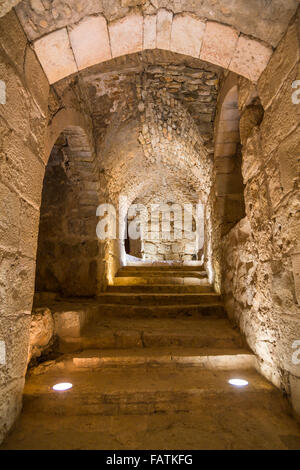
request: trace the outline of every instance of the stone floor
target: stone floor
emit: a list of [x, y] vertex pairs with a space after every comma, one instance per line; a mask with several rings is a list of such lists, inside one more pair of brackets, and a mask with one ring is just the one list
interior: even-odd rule
[[[292, 417], [287, 403], [277, 390], [253, 370], [239, 371], [204, 370], [199, 367], [168, 366], [108, 367], [103, 370], [72, 371], [49, 370], [39, 375], [31, 375], [26, 384], [23, 413], [14, 430], [3, 445], [2, 449], [205, 449], [300, 449], [300, 429]], [[52, 391], [51, 386], [63, 379], [73, 382], [73, 390], [61, 393]], [[248, 389], [236, 389], [227, 383], [228, 379], [237, 376], [247, 379], [249, 383]]]
[[[300, 449], [300, 427], [293, 418], [288, 402], [279, 391], [256, 371], [256, 358], [246, 346], [238, 331], [232, 327], [226, 318], [218, 297], [211, 289], [203, 275], [181, 269], [174, 273], [154, 269], [149, 272], [126, 269], [120, 273], [114, 286], [94, 304], [96, 313], [77, 338], [60, 338], [60, 354], [56, 360], [45, 362], [29, 371], [24, 392], [24, 406], [22, 415], [1, 449], [201, 449]], [[246, 388], [236, 388], [228, 383], [229, 378], [244, 378], [250, 383]], [[53, 385], [60, 382], [71, 382], [74, 388], [65, 392], [52, 391]], [[184, 284], [187, 277], [193, 282]], [[167, 284], [160, 280], [168, 278]]]

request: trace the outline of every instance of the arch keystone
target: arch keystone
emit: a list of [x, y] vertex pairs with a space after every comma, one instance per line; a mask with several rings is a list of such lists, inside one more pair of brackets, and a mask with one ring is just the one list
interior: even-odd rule
[[176, 15], [173, 20], [172, 26], [171, 39], [171, 50], [175, 52], [187, 55], [194, 57], [199, 58], [200, 52], [201, 47], [205, 29], [205, 23], [189, 14], [184, 14], [182, 15]]
[[77, 67], [71, 47], [68, 34], [66, 28], [64, 28], [53, 32], [39, 39], [34, 42], [34, 48], [39, 60], [48, 79], [50, 84], [52, 84], [76, 72], [77, 72]]
[[70, 28], [69, 31], [70, 40], [78, 68], [80, 70], [105, 61], [112, 58], [109, 40], [107, 24], [105, 18], [101, 16], [95, 17], [94, 15], [86, 18], [78, 24]]
[[113, 58], [142, 51], [143, 45], [143, 19], [142, 15], [138, 14], [133, 14], [116, 21], [112, 22], [109, 26], [109, 32], [111, 45], [112, 55]]
[[218, 65], [227, 69], [234, 54], [238, 38], [238, 33], [232, 27], [214, 22], [208, 21], [206, 27], [205, 33], [201, 50], [200, 59]]

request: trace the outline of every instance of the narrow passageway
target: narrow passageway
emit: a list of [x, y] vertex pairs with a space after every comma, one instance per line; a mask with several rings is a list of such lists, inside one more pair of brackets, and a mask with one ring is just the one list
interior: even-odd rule
[[48, 2], [3, 0], [0, 11], [0, 449], [300, 449], [300, 223], [299, 200], [300, 93], [300, 9], [298, 0], [169, 1], [133, 0]]

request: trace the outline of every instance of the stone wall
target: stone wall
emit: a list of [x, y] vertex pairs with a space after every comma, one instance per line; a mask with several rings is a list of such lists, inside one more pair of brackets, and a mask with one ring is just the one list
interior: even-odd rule
[[297, 357], [294, 342], [300, 340], [299, 273], [300, 230], [299, 211], [299, 178], [300, 104], [292, 104], [292, 83], [300, 77], [300, 28], [299, 13], [274, 53], [268, 66], [258, 83], [257, 88], [244, 79], [239, 79], [239, 107], [241, 115], [240, 127], [242, 144], [242, 171], [245, 188], [246, 217], [239, 222], [223, 240], [222, 246], [223, 258], [222, 263], [224, 296], [228, 313], [240, 326], [245, 335], [250, 346], [259, 358], [261, 371], [271, 380], [291, 397], [295, 410], [300, 414], [300, 366], [297, 362]]
[[99, 187], [98, 174], [93, 165], [93, 154], [86, 135], [83, 130], [73, 127], [64, 131], [59, 138], [51, 153], [46, 169], [43, 187], [37, 257], [36, 291], [47, 291], [58, 292], [64, 296], [90, 296], [97, 294], [97, 268], [99, 248], [96, 233], [96, 213], [99, 197], [98, 191]]
[[0, 442], [13, 423], [21, 409], [24, 380], [27, 363], [30, 321], [35, 279], [35, 263], [39, 218], [39, 209], [45, 164], [43, 159], [46, 130], [49, 84], [34, 53], [31, 48], [14, 12], [0, 19], [0, 78], [6, 83], [6, 104], [0, 104], [0, 256], [0, 340], [5, 341], [6, 351], [5, 364], [0, 364]]
[[[191, 217], [184, 212], [184, 207], [181, 203], [183, 195], [179, 195], [175, 202], [169, 202], [168, 196], [172, 194], [171, 187], [164, 197], [158, 194], [162, 192], [158, 190], [153, 199], [148, 197], [141, 198], [137, 204], [143, 204], [144, 210], [140, 212], [137, 211], [137, 217], [128, 217], [128, 223], [134, 221], [135, 226], [139, 222], [141, 238], [138, 240], [129, 239], [130, 255], [143, 258], [144, 260], [163, 261], [167, 260], [178, 261], [186, 261], [197, 260], [199, 254], [201, 259], [203, 250], [199, 250], [195, 219], [192, 214], [191, 225], [191, 230], [184, 230], [184, 217]], [[146, 208], [147, 213], [144, 212]]]

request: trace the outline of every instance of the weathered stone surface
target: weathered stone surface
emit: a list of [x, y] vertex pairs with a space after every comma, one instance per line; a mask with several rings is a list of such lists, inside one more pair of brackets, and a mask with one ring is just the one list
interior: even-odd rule
[[298, 150], [300, 138], [300, 129], [299, 127], [281, 143], [276, 152], [279, 164], [280, 177], [281, 185], [285, 193], [292, 192], [297, 185], [299, 181], [300, 169], [299, 167]]
[[69, 41], [67, 30], [64, 28], [35, 41], [34, 46], [36, 53], [43, 68], [46, 74], [50, 84], [54, 83], [63, 78], [76, 72], [77, 68]]
[[292, 403], [295, 411], [297, 415], [300, 415], [300, 377], [296, 377], [292, 375], [290, 375], [290, 379], [291, 395]]
[[138, 14], [133, 14], [122, 19], [109, 24], [109, 31], [111, 46], [112, 53], [112, 57], [116, 57], [141, 51], [143, 47], [143, 17]]
[[236, 30], [230, 27], [215, 22], [207, 21], [206, 27], [200, 56], [201, 60], [207, 61], [223, 67], [227, 69], [233, 56], [236, 46], [238, 38], [238, 34]]
[[300, 79], [300, 65], [296, 65], [291, 72], [281, 88], [276, 98], [266, 111], [261, 125], [262, 145], [266, 156], [270, 154], [279, 144], [283, 140], [294, 130], [298, 127], [300, 116], [300, 109], [299, 105], [295, 105], [292, 101], [291, 91], [292, 91], [291, 85], [294, 80]]
[[160, 9], [157, 13], [157, 48], [162, 49], [170, 50], [172, 23], [173, 17], [173, 13], [165, 9]]
[[[100, 2], [96, 0], [88, 0], [83, 3], [78, 0], [69, 0], [67, 6], [58, 2], [47, 5], [46, 9], [39, 0], [33, 2], [21, 2], [16, 8], [19, 17], [29, 38], [33, 40], [52, 31], [77, 22], [85, 16], [101, 13], [110, 21], [124, 17], [131, 8], [139, 7], [145, 14], [154, 14], [162, 7], [167, 8], [175, 14], [187, 12], [194, 14], [199, 18], [231, 25], [239, 31], [250, 36], [255, 37], [274, 46], [279, 42], [298, 6], [298, 0], [273, 0], [271, 4], [266, 4], [264, 0], [251, 0], [250, 4], [242, 0], [237, 0], [233, 3], [226, 0], [226, 4], [219, 2], [212, 3], [211, 0], [204, 0], [200, 2], [193, 0], [169, 0], [146, 2], [142, 0], [118, 0], [104, 0]], [[264, 12], [258, 16], [257, 12]]]
[[232, 59], [229, 65], [229, 69], [255, 82], [259, 79], [263, 71], [266, 67], [272, 54], [272, 49], [255, 40], [241, 36], [240, 36]]
[[39, 357], [45, 349], [51, 345], [51, 340], [53, 339], [54, 331], [54, 323], [51, 311], [46, 308], [44, 309], [38, 309], [34, 310], [32, 315], [30, 329], [29, 354], [28, 358], [28, 362], [33, 358]]
[[295, 289], [295, 293], [298, 304], [300, 305], [300, 250], [298, 245], [295, 250], [295, 253], [292, 254], [292, 261], [293, 273]]
[[261, 105], [257, 104], [248, 105], [244, 110], [240, 120], [240, 135], [242, 146], [246, 143], [248, 138], [253, 130], [254, 126], [259, 126], [262, 121], [264, 115], [264, 111]]
[[201, 21], [190, 15], [176, 15], [173, 20], [172, 26], [171, 39], [171, 50], [178, 53], [192, 56], [197, 58], [199, 57], [205, 28], [205, 23]]
[[7, 14], [14, 6], [18, 4], [20, 0], [4, 0], [1, 2], [0, 11], [0, 17], [1, 17]]
[[20, 206], [21, 202], [19, 196], [5, 185], [0, 182], [0, 204], [1, 220], [0, 227], [1, 241], [1, 245], [10, 249], [17, 250], [19, 241], [19, 228]]
[[60, 338], [69, 337], [75, 338], [80, 336], [83, 323], [84, 313], [80, 311], [67, 311], [63, 312], [54, 312], [54, 318], [55, 332]]
[[45, 74], [32, 48], [28, 46], [25, 53], [24, 69], [25, 75], [26, 85], [28, 89], [31, 93], [37, 105], [41, 110], [41, 111], [45, 116], [48, 110], [49, 88], [49, 83]]
[[144, 18], [144, 22], [143, 43], [143, 48], [144, 50], [149, 49], [155, 49], [156, 47], [156, 23], [157, 19], [156, 15], [146, 15]]
[[[14, 63], [21, 73], [23, 68], [23, 64], [25, 51], [27, 43], [27, 39], [22, 27], [19, 22], [17, 17], [14, 11], [12, 11], [5, 16], [5, 18], [0, 18], [0, 35], [1, 45], [4, 50]], [[0, 13], [0, 17], [2, 16]]]
[[107, 60], [111, 59], [111, 54], [107, 24], [105, 18], [101, 16], [95, 17], [91, 16], [86, 18], [76, 25], [69, 29], [70, 42], [73, 50], [78, 69], [81, 70], [85, 68]]
[[271, 57], [269, 64], [261, 76], [258, 83], [258, 89], [260, 98], [265, 109], [269, 106], [271, 102], [275, 97], [277, 92], [288, 78], [289, 74], [299, 60], [300, 58], [300, 41], [298, 28], [298, 24], [291, 25], [286, 34]]

